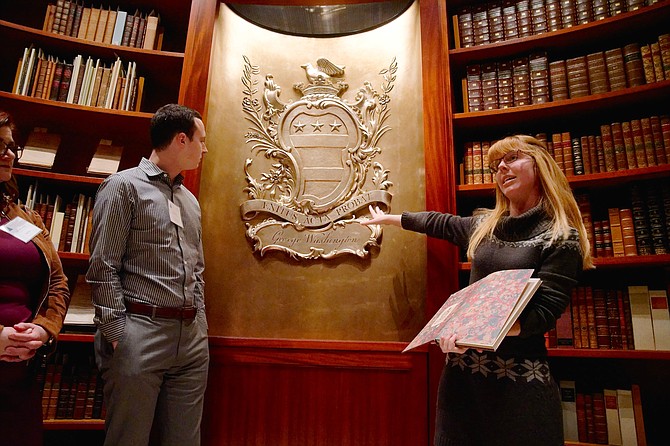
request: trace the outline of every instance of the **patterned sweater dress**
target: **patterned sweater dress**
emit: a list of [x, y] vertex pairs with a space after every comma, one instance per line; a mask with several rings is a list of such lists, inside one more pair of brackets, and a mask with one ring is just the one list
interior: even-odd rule
[[[496, 228], [493, 237], [483, 241], [476, 251], [472, 262], [470, 284], [496, 271], [507, 269], [534, 269], [533, 277], [541, 278], [542, 284], [519, 318], [521, 329], [519, 336], [505, 338], [496, 352], [478, 352], [471, 348], [463, 354], [449, 353], [442, 374], [438, 391], [435, 439], [434, 446], [551, 446], [563, 446], [562, 412], [558, 387], [550, 373], [546, 357], [544, 333], [553, 328], [570, 301], [571, 292], [582, 269], [582, 259], [577, 231], [573, 229], [568, 237], [549, 244], [551, 236], [551, 219], [540, 205], [519, 216], [503, 218]], [[449, 241], [466, 250], [471, 233], [481, 220], [478, 216], [462, 217], [434, 212], [405, 213], [401, 220], [403, 228]]]

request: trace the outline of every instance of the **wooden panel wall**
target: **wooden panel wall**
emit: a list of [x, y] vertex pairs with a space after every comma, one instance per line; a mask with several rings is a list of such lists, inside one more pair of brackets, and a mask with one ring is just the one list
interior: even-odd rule
[[[346, 342], [210, 338], [211, 362], [203, 425], [203, 445], [250, 446], [292, 446], [297, 445], [342, 446], [431, 445], [436, 387], [444, 356], [433, 349], [401, 354], [404, 343]], [[449, 114], [448, 58], [446, 36], [446, 12], [443, 0], [421, 0], [426, 168], [426, 208], [432, 210], [455, 212], [455, 192], [447, 186], [455, 183], [451, 129], [446, 118]], [[193, 0], [189, 37], [180, 102], [202, 110], [207, 90], [207, 73], [216, 0]], [[429, 257], [426, 311], [429, 318], [449, 293], [457, 288], [457, 250], [443, 242], [428, 240]], [[186, 173], [186, 185], [197, 194], [200, 175], [199, 170]], [[356, 3], [363, 0], [324, 0], [315, 4]], [[279, 4], [292, 3], [286, 0], [255, 0], [254, 3]]]
[[203, 423], [203, 446], [284, 446], [307, 445], [332, 446], [390, 446], [427, 445], [429, 434], [428, 414], [427, 351], [400, 353], [406, 344], [390, 342], [359, 342], [210, 338], [211, 360]]
[[[452, 91], [449, 76], [447, 16], [445, 0], [420, 0], [422, 60], [424, 129], [426, 176], [426, 210], [456, 213], [456, 196], [454, 188], [457, 162], [454, 158], [453, 141], [453, 132], [450, 124]], [[426, 320], [430, 319], [441, 306], [449, 295], [458, 290], [458, 249], [454, 245], [442, 240], [427, 238], [427, 259]], [[444, 366], [444, 355], [436, 348], [431, 348], [428, 377], [430, 397], [431, 445], [434, 424], [437, 390], [441, 371]]]

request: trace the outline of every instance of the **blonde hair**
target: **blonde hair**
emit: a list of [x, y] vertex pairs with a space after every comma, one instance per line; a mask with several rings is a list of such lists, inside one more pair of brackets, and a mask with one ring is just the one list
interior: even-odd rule
[[[578, 231], [584, 269], [593, 268], [590, 245], [578, 206], [565, 176], [542, 142], [531, 136], [525, 135], [514, 135], [498, 141], [490, 147], [488, 154], [489, 160], [499, 159], [507, 153], [517, 150], [533, 158], [538, 176], [542, 195], [541, 203], [546, 211], [552, 218], [551, 237], [549, 243], [563, 239], [567, 239], [572, 227]], [[501, 218], [507, 215], [509, 210], [509, 202], [496, 182], [496, 204], [494, 209], [484, 211], [482, 220], [471, 236], [468, 247], [467, 254], [468, 258], [472, 259], [477, 248], [485, 238], [492, 237], [495, 229]]]

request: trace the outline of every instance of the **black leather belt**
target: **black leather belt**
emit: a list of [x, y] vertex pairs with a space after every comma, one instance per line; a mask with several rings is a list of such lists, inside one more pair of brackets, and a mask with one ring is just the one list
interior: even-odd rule
[[191, 320], [195, 319], [198, 309], [192, 306], [186, 307], [161, 307], [148, 304], [126, 301], [126, 312], [133, 314], [145, 315], [153, 318], [157, 317], [162, 318], [181, 320]]

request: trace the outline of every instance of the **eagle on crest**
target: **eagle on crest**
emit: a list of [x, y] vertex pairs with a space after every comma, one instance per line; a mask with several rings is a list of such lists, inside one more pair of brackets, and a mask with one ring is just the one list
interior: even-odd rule
[[309, 82], [311, 83], [322, 82], [331, 78], [332, 77], [342, 77], [344, 74], [345, 66], [339, 66], [331, 62], [325, 58], [319, 58], [317, 61], [317, 65], [315, 68], [310, 62], [300, 66], [305, 69], [305, 71]]

